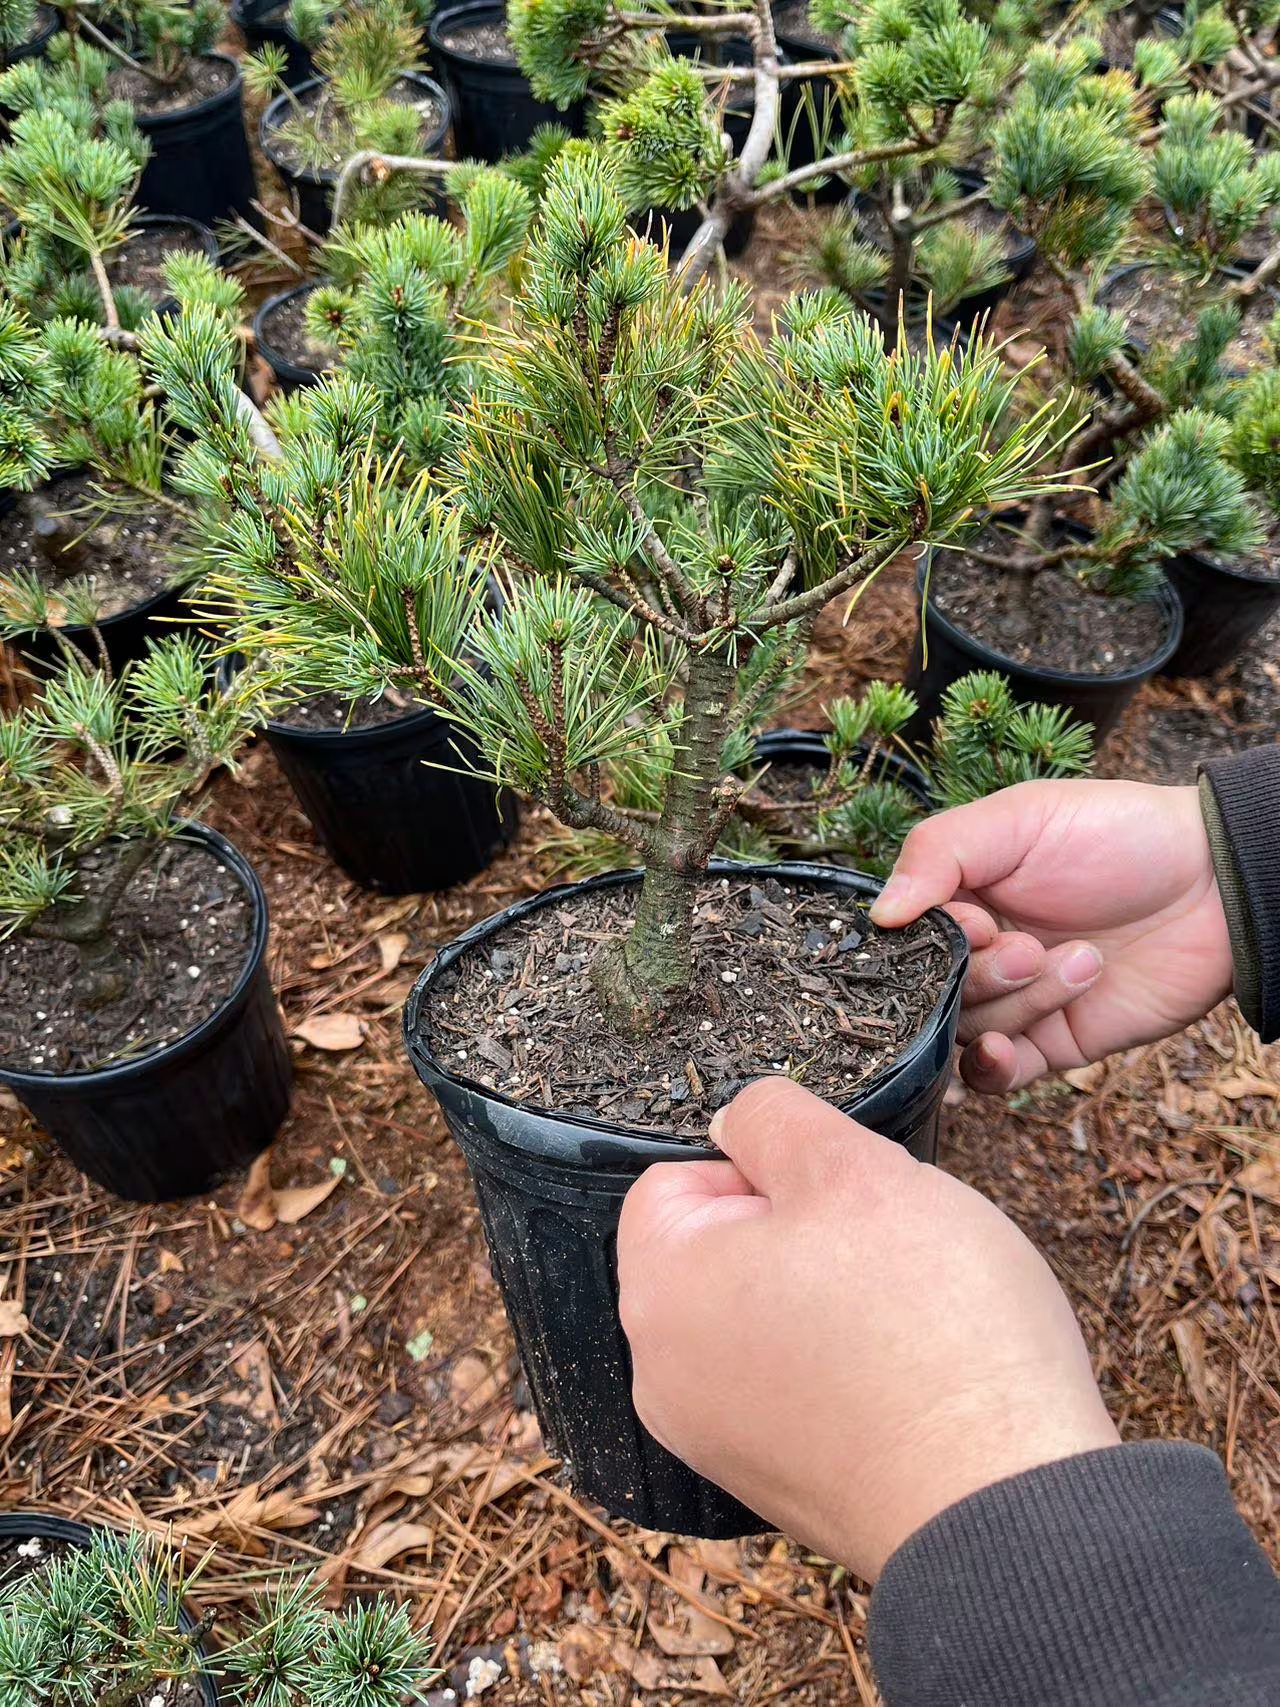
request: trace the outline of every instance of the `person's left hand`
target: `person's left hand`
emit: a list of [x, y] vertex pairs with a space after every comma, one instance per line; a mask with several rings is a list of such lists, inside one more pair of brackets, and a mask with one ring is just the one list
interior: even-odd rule
[[624, 1205], [618, 1242], [622, 1321], [633, 1351], [635, 1406], [658, 1441], [786, 1532], [873, 1581], [894, 1549], [931, 1517], [983, 1486], [1052, 1460], [1117, 1443], [1071, 1309], [1045, 1262], [1010, 1221], [980, 1195], [785, 1079], [763, 1079], [748, 1087], [713, 1120], [710, 1136], [731, 1159], [655, 1164], [633, 1185]]

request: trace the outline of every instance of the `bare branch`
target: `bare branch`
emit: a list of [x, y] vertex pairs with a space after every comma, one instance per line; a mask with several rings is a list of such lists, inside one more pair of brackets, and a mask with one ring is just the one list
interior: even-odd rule
[[862, 553], [818, 586], [768, 608], [762, 616], [746, 626], [764, 631], [818, 612], [827, 603], [859, 582], [873, 576], [912, 542], [911, 536], [906, 535]]
[[382, 183], [395, 172], [445, 176], [459, 168], [460, 162], [437, 158], [392, 155], [373, 150], [364, 150], [352, 156], [344, 163], [337, 176], [333, 201], [332, 224], [335, 229], [341, 224], [348, 200], [358, 180], [363, 178], [367, 172], [374, 182]]

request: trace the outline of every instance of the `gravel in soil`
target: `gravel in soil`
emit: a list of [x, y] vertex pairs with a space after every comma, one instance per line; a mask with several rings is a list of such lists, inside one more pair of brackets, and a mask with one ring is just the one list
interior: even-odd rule
[[[1101, 293], [1105, 305], [1126, 317], [1130, 334], [1147, 346], [1160, 341], [1180, 341], [1190, 334], [1196, 314], [1207, 301], [1220, 299], [1220, 291], [1204, 298], [1178, 289], [1177, 282], [1152, 267], [1140, 267], [1116, 280]], [[1266, 332], [1277, 311], [1278, 299], [1272, 291], [1261, 290], [1245, 306], [1240, 332], [1225, 349], [1221, 364], [1228, 370], [1244, 371], [1269, 360]]]
[[[1069, 575], [1045, 569], [1024, 580], [954, 551], [935, 557], [930, 590], [931, 602], [957, 627], [1012, 662], [1087, 676], [1115, 676], [1144, 663], [1157, 652], [1167, 633], [1167, 620], [1156, 604], [1092, 593]], [[997, 552], [1021, 550], [1021, 545], [1005, 529], [987, 528], [977, 538], [983, 550]]]
[[[174, 841], [133, 877], [116, 909], [110, 933], [111, 946], [127, 970], [125, 994], [95, 1009], [86, 1007], [82, 995], [83, 966], [77, 947], [59, 940], [20, 934], [0, 940], [0, 1064], [12, 1069], [47, 1074], [83, 1071], [147, 1054], [192, 1030], [217, 1009], [241, 976], [251, 940], [253, 910], [238, 880], [205, 848]], [[80, 863], [82, 893], [92, 896], [115, 868], [115, 849], [95, 851]]]
[[0, 578], [18, 571], [35, 571], [49, 591], [56, 594], [59, 587], [87, 572], [103, 618], [116, 616], [157, 596], [172, 584], [179, 574], [178, 549], [185, 519], [167, 507], [138, 500], [97, 520], [84, 510], [94, 500], [89, 476], [73, 474], [36, 494], [56, 519], [66, 517], [66, 531], [75, 549], [65, 554], [72, 559], [65, 571], [38, 546], [33, 509], [18, 495], [12, 507], [0, 516]]
[[440, 41], [445, 48], [461, 56], [504, 67], [518, 68], [516, 59], [505, 22], [493, 21], [456, 26], [441, 34]]
[[482, 949], [465, 956], [437, 983], [426, 1019], [429, 1041], [442, 1067], [523, 1102], [682, 1137], [703, 1138], [710, 1115], [755, 1076], [790, 1071], [818, 1094], [842, 1101], [903, 1051], [931, 1014], [952, 966], [951, 947], [941, 927], [928, 918], [902, 932], [882, 932], [870, 922], [864, 904], [836, 890], [817, 890], [782, 881], [709, 878], [700, 892], [691, 936], [696, 978], [689, 1001], [656, 1030], [638, 1039], [621, 1037], [604, 1021], [589, 986], [590, 964], [603, 945], [616, 941], [634, 907], [634, 889], [588, 891], [527, 916]]
[[1266, 532], [1261, 544], [1246, 554], [1230, 557], [1212, 552], [1200, 553], [1210, 562], [1238, 574], [1265, 581], [1280, 580], [1280, 519], [1269, 513], [1265, 518]]
[[204, 243], [194, 227], [141, 228], [113, 253], [107, 265], [108, 275], [113, 287], [132, 286], [142, 290], [158, 301], [169, 294], [163, 272], [164, 263], [171, 255], [183, 251], [204, 252]]
[[[301, 116], [291, 110], [269, 138], [272, 159], [296, 174], [328, 176], [337, 172], [352, 151], [352, 128], [350, 119], [334, 102], [326, 85], [295, 92], [295, 97], [302, 109]], [[402, 78], [388, 92], [386, 99], [398, 104], [416, 107], [421, 115], [420, 134], [423, 138], [438, 130], [442, 115], [440, 103], [415, 82]], [[318, 165], [311, 146], [304, 152], [290, 127], [295, 124], [305, 129], [306, 141], [326, 155]]]
[[376, 698], [365, 697], [353, 702], [335, 693], [315, 695], [295, 702], [274, 713], [271, 721], [292, 729], [319, 732], [334, 732], [388, 725], [418, 714], [424, 708], [414, 704], [391, 689]]
[[264, 315], [261, 328], [263, 343], [270, 347], [270, 355], [282, 357], [297, 366], [307, 368], [319, 373], [331, 366], [334, 354], [333, 350], [313, 342], [307, 335], [305, 319], [308, 294], [291, 294]]
[[188, 61], [180, 78], [172, 84], [158, 84], [141, 72], [126, 66], [115, 67], [109, 74], [108, 85], [111, 98], [128, 101], [142, 120], [193, 107], [231, 87], [237, 74], [235, 67], [222, 58], [198, 57]]

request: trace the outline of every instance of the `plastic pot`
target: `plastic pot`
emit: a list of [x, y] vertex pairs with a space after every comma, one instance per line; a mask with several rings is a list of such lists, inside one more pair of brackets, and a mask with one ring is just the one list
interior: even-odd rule
[[1181, 604], [1184, 617], [1184, 633], [1180, 644], [1161, 672], [1170, 676], [1208, 676], [1230, 663], [1255, 639], [1280, 606], [1280, 579], [1250, 576], [1193, 552], [1177, 555], [1165, 565], [1165, 572]]
[[[27, 41], [8, 49], [0, 45], [0, 70], [24, 60], [43, 56], [51, 40], [61, 27], [60, 15], [51, 7], [42, 5], [37, 10], [37, 30]], [[0, 110], [8, 113], [7, 107]]]
[[1170, 586], [1162, 584], [1155, 601], [1168, 622], [1165, 640], [1149, 659], [1114, 674], [1086, 675], [1014, 662], [959, 628], [939, 611], [931, 593], [926, 594], [932, 553], [926, 554], [917, 573], [917, 592], [923, 604], [923, 625], [917, 629], [904, 682], [917, 697], [919, 709], [904, 732], [910, 740], [923, 739], [942, 710], [943, 694], [954, 681], [975, 670], [998, 671], [1008, 679], [1014, 699], [1065, 707], [1075, 718], [1093, 726], [1095, 741], [1100, 742], [1113, 728], [1142, 683], [1164, 670], [1183, 639], [1183, 610]]
[[[754, 742], [753, 759], [758, 764], [766, 763], [776, 767], [790, 764], [813, 766], [825, 770], [830, 768], [830, 754], [821, 733], [789, 728], [779, 728], [764, 732]], [[880, 752], [873, 770], [872, 780], [890, 782], [899, 785], [924, 807], [932, 811], [935, 806], [926, 776], [922, 769], [904, 754], [893, 750]]]
[[[312, 77], [271, 101], [262, 114], [259, 129], [260, 147], [297, 200], [299, 220], [304, 227], [318, 235], [326, 234], [332, 223], [331, 200], [338, 173], [327, 168], [312, 170], [294, 168], [284, 160], [275, 142], [275, 134], [291, 114], [293, 102], [322, 87], [325, 79]], [[433, 80], [416, 72], [406, 71], [400, 74], [399, 83], [411, 83], [423, 97], [431, 97], [440, 107], [441, 117], [436, 127], [422, 138], [419, 152], [425, 158], [439, 154], [449, 129], [450, 105], [446, 91]]]
[[117, 1196], [133, 1202], [163, 1202], [205, 1193], [244, 1167], [271, 1143], [289, 1108], [292, 1076], [288, 1049], [265, 961], [268, 933], [267, 904], [261, 885], [249, 862], [231, 843], [209, 827], [194, 825], [182, 831], [182, 838], [207, 848], [238, 881], [251, 900], [254, 935], [237, 983], [217, 1010], [186, 1035], [144, 1055], [95, 1070], [57, 1074], [19, 1071], [0, 1065], [0, 1082], [10, 1087], [78, 1169]]
[[[171, 232], [186, 237], [184, 247], [202, 254], [215, 266], [219, 260], [219, 246], [214, 233], [199, 221], [183, 216], [146, 214], [134, 221], [134, 230], [141, 234], [152, 232]], [[180, 306], [176, 298], [169, 294], [156, 300], [156, 311], [159, 315], [167, 317], [177, 313]]]
[[142, 174], [137, 199], [140, 206], [152, 213], [186, 216], [210, 227], [238, 212], [249, 218], [256, 191], [245, 129], [242, 100], [243, 84], [238, 63], [228, 55], [216, 53], [205, 56], [231, 66], [235, 77], [226, 88], [189, 107], [161, 114], [137, 114], [137, 124], [151, 144], [152, 154]]
[[[0, 1537], [27, 1540], [33, 1538], [57, 1542], [70, 1547], [87, 1548], [93, 1540], [94, 1530], [91, 1526], [52, 1514], [16, 1511], [0, 1514]], [[219, 1696], [213, 1678], [202, 1672], [190, 1680], [198, 1687], [205, 1707], [219, 1707]], [[195, 1628], [196, 1621], [183, 1605], [179, 1610], [178, 1626], [185, 1635]], [[200, 1643], [195, 1650], [202, 1663], [206, 1656], [204, 1646]]]
[[271, 345], [268, 321], [272, 311], [285, 303], [310, 294], [316, 287], [311, 283], [305, 283], [270, 298], [261, 305], [254, 316], [252, 324], [254, 340], [258, 351], [269, 364], [281, 388], [287, 392], [316, 384], [323, 376], [324, 370], [298, 362], [284, 355]]
[[[548, 1450], [562, 1457], [567, 1478], [582, 1496], [600, 1503], [610, 1514], [656, 1530], [713, 1538], [753, 1533], [769, 1527], [738, 1501], [674, 1457], [642, 1427], [631, 1401], [631, 1360], [619, 1317], [615, 1234], [623, 1200], [631, 1183], [653, 1162], [705, 1160], [717, 1152], [688, 1140], [518, 1105], [437, 1060], [425, 1031], [431, 989], [464, 955], [488, 952], [512, 923], [584, 890], [635, 885], [638, 873], [624, 872], [550, 889], [478, 925], [441, 951], [418, 979], [405, 1010], [404, 1035], [415, 1070], [436, 1098], [468, 1162], [485, 1225], [494, 1274], [501, 1288]], [[948, 918], [943, 926], [955, 949], [953, 970], [931, 1019], [903, 1055], [843, 1106], [926, 1161], [934, 1157], [941, 1104], [949, 1074], [968, 950], [959, 929]], [[879, 882], [838, 868], [801, 863], [754, 866], [716, 861], [711, 870], [740, 879], [756, 875], [869, 897], [879, 891]]]
[[271, 720], [266, 727], [267, 740], [312, 825], [335, 862], [361, 886], [393, 895], [446, 889], [483, 871], [512, 839], [519, 821], [515, 798], [461, 768], [476, 751], [455, 728], [428, 707], [392, 722], [358, 728], [310, 730]]
[[564, 112], [535, 98], [527, 78], [517, 65], [495, 63], [446, 45], [443, 38], [461, 26], [505, 25], [506, 5], [483, 0], [439, 10], [428, 23], [427, 32], [433, 66], [439, 71], [448, 87], [452, 104], [454, 140], [458, 157], [493, 162], [525, 150], [536, 127], [554, 122], [576, 135], [584, 134], [585, 103], [576, 103]]
[[315, 76], [311, 52], [287, 26], [288, 5], [280, 0], [232, 0], [229, 10], [231, 21], [239, 28], [251, 50], [256, 52], [268, 44], [281, 48], [286, 56], [284, 79], [288, 86], [295, 87]]

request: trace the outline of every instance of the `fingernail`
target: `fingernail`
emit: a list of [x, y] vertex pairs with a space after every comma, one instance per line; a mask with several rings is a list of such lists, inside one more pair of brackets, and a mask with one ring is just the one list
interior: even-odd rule
[[1066, 984], [1073, 986], [1081, 986], [1091, 983], [1096, 977], [1102, 968], [1102, 959], [1095, 947], [1083, 945], [1070, 953], [1062, 965], [1062, 976]]
[[995, 972], [1001, 981], [1009, 985], [1025, 983], [1034, 977], [1040, 965], [1040, 957], [1029, 943], [1015, 942], [998, 951], [993, 962]]
[[726, 1122], [726, 1113], [725, 1109], [719, 1109], [712, 1115], [708, 1129], [708, 1138], [711, 1144], [721, 1148], [720, 1142]]
[[888, 879], [883, 889], [870, 908], [870, 917], [874, 923], [887, 925], [908, 918], [908, 900], [913, 886], [910, 877], [895, 874]]
[[999, 1065], [999, 1055], [991, 1043], [985, 1037], [980, 1039], [973, 1045], [976, 1065], [983, 1071], [989, 1074], [995, 1071]]

